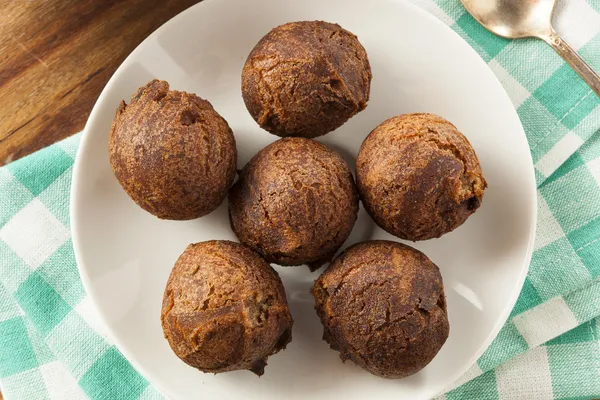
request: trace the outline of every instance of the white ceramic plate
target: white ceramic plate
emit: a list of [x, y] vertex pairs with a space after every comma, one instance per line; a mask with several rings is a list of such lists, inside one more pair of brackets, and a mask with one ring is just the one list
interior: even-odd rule
[[[520, 292], [530, 259], [535, 229], [536, 197], [532, 164], [525, 135], [515, 110], [497, 79], [475, 52], [463, 40], [437, 19], [407, 2], [386, 0], [252, 0], [207, 0], [182, 13], [156, 31], [128, 57], [104, 89], [88, 121], [75, 165], [71, 206], [74, 249], [84, 285], [116, 344], [133, 365], [158, 388], [176, 399], [198, 398], [241, 399], [355, 399], [374, 398], [395, 400], [429, 398], [446, 389], [482, 354], [503, 325]], [[186, 222], [161, 221], [136, 206], [119, 186], [109, 167], [107, 145], [109, 128], [119, 101], [130, 98], [137, 88], [155, 77], [169, 81], [173, 89], [192, 91], [211, 101], [232, 127], [237, 140], [240, 168], [260, 149], [277, 138], [260, 129], [245, 109], [240, 92], [240, 73], [246, 57], [257, 41], [273, 27], [291, 21], [316, 19], [336, 22], [357, 35], [369, 54], [374, 76], [369, 107], [336, 131], [319, 139], [342, 153], [352, 165], [363, 138], [384, 119], [407, 112], [434, 112], [450, 120], [467, 136], [475, 148], [489, 184], [482, 206], [462, 227], [440, 239], [415, 244], [440, 267], [445, 282], [451, 330], [448, 341], [430, 365], [416, 375], [402, 380], [384, 380], [371, 375], [349, 362], [344, 365], [324, 341], [309, 289], [318, 273], [310, 274], [307, 268], [277, 268], [283, 278], [295, 322], [292, 342], [285, 351], [271, 357], [265, 375], [259, 379], [247, 370], [216, 375], [203, 374], [187, 366], [173, 354], [162, 334], [159, 318], [164, 285], [176, 259], [189, 243], [213, 239], [235, 239], [227, 219], [227, 203], [205, 218]], [[392, 237], [376, 227], [362, 210], [347, 246], [361, 240]]]

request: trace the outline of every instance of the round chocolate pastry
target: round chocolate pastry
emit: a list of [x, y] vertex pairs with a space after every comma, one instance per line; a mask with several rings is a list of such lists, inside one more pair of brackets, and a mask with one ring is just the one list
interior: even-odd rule
[[369, 134], [361, 146], [357, 159], [357, 185], [366, 210], [380, 227], [399, 238], [415, 241], [439, 237], [463, 224], [480, 206], [486, 184], [476, 155], [468, 140], [447, 120], [432, 114], [407, 114], [392, 118], [382, 123]]
[[342, 157], [321, 143], [306, 138], [285, 138], [270, 144], [253, 157], [240, 173], [239, 179], [229, 193], [229, 209], [232, 228], [242, 243], [255, 250], [268, 261], [283, 265], [296, 265], [307, 264], [314, 270], [330, 260], [349, 235], [357, 218], [358, 208], [358, 196], [350, 170]]
[[282, 283], [276, 271], [253, 251], [240, 244], [228, 241], [209, 241], [189, 245], [177, 261], [169, 277], [163, 299], [161, 318], [164, 334], [175, 354], [189, 365], [204, 372], [217, 373], [236, 370], [250, 370], [259, 376], [263, 374], [267, 358], [281, 350], [290, 342], [293, 323]]
[[386, 378], [402, 378], [416, 373], [426, 366], [439, 351], [449, 335], [449, 326], [442, 280], [438, 267], [422, 253], [406, 245], [389, 241], [367, 241], [350, 247], [337, 257], [315, 283], [311, 291], [316, 300], [316, 309], [324, 328], [324, 340], [329, 343], [331, 348], [340, 352], [342, 361], [350, 360], [374, 375]]
[[242, 73], [242, 94], [248, 111], [263, 129], [280, 136], [298, 136], [312, 138], [323, 135], [338, 128], [354, 115], [366, 108], [369, 97], [372, 74], [366, 52], [355, 35], [334, 24], [321, 21], [291, 22], [275, 28], [260, 40], [248, 57]]
[[194, 94], [169, 90], [169, 84], [163, 81], [153, 80], [138, 90], [128, 105], [121, 101], [112, 125], [109, 138], [109, 158], [114, 173], [124, 190], [139, 206], [161, 219], [182, 220], [194, 219], [205, 215], [216, 209], [224, 199], [235, 177], [237, 154], [234, 136], [226, 121], [215, 111], [210, 103]]

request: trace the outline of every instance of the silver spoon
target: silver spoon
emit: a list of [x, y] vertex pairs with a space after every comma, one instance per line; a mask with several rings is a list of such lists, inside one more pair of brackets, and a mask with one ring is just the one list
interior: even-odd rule
[[574, 69], [600, 98], [600, 77], [554, 30], [551, 24], [551, 19], [555, 6], [556, 0], [461, 0], [468, 12], [482, 25], [491, 32], [503, 37], [513, 39], [528, 37], [533, 37], [541, 39], [547, 43]]

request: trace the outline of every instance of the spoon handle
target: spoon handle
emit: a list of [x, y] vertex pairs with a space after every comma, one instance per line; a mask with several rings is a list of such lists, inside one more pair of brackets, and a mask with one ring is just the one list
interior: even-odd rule
[[547, 36], [541, 38], [548, 43], [580, 76], [600, 98], [600, 76], [579, 56], [575, 50], [571, 47], [552, 29], [551, 33]]

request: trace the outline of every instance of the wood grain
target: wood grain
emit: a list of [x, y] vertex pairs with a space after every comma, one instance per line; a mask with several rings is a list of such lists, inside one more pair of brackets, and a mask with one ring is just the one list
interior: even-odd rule
[[124, 58], [149, 34], [173, 16], [200, 0], [0, 0], [0, 166], [53, 143], [82, 129], [94, 103], [107, 81]]

